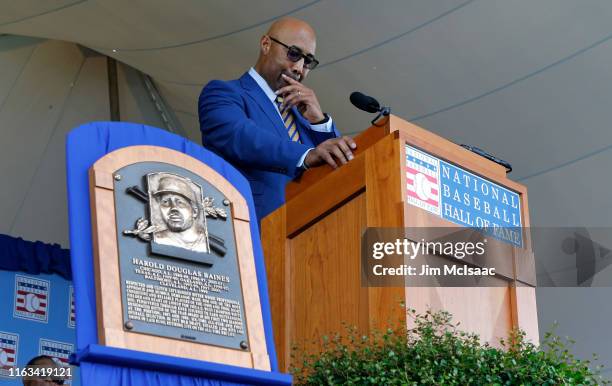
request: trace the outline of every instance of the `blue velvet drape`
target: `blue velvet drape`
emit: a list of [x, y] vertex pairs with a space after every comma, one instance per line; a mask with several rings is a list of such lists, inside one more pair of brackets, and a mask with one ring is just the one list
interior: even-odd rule
[[63, 249], [57, 244], [47, 244], [39, 241], [33, 242], [10, 236], [0, 234], [0, 270], [15, 271], [20, 271], [35, 275], [42, 273], [50, 274], [55, 273], [68, 280], [72, 279], [70, 263], [70, 254], [69, 250]]

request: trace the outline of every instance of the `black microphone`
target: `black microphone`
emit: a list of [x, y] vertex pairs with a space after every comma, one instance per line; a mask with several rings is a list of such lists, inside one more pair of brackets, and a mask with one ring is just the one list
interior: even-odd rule
[[376, 117], [371, 121], [372, 124], [378, 126], [375, 122], [382, 116], [386, 116], [390, 115], [391, 111], [390, 107], [380, 106], [379, 102], [374, 98], [357, 91], [350, 94], [350, 100], [353, 105], [359, 109], [371, 113], [378, 113]]
[[376, 113], [381, 110], [379, 102], [375, 99], [360, 92], [356, 91], [350, 94], [350, 99], [351, 103], [356, 107], [361, 110], [371, 113]]
[[501, 159], [500, 159], [477, 147], [464, 144], [460, 144], [460, 146], [470, 151], [494, 162], [506, 168], [506, 173], [510, 173], [513, 169], [510, 163]]

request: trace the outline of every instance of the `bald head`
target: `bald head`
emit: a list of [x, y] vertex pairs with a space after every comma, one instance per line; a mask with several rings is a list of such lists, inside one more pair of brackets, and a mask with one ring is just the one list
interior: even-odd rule
[[[23, 386], [46, 386], [44, 385], [57, 386], [54, 381], [56, 374], [51, 373], [55, 370], [49, 370], [55, 368], [59, 369], [60, 367], [50, 356], [42, 355], [31, 359], [26, 366], [27, 369], [32, 369], [34, 375], [24, 377], [23, 382]], [[39, 372], [35, 372], [37, 368]], [[46, 375], [41, 374], [46, 372]], [[45, 369], [42, 372], [41, 369]]]
[[[316, 36], [315, 32], [309, 24], [299, 19], [289, 17], [285, 17], [274, 22], [270, 27], [267, 33], [268, 36], [272, 36], [279, 40], [283, 41], [298, 37], [304, 39], [310, 40], [316, 46]], [[314, 51], [316, 47], [312, 47]], [[315, 52], [309, 52], [313, 54]]]
[[266, 35], [263, 36], [260, 41], [260, 50], [259, 57], [255, 66], [255, 70], [264, 78], [274, 91], [288, 84], [282, 78], [282, 73], [301, 82], [306, 76], [309, 70], [304, 67], [304, 60], [301, 59], [297, 62], [290, 61], [287, 57], [287, 48], [271, 39], [272, 38], [288, 46], [295, 46], [301, 49], [304, 54], [310, 54], [315, 55], [316, 43], [316, 36], [315, 32], [309, 24], [296, 18], [287, 17], [275, 21], [270, 27]]

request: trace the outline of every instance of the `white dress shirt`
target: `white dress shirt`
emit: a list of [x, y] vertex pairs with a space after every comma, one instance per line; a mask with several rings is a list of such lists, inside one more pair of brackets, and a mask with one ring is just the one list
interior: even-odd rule
[[[249, 74], [255, 81], [264, 92], [278, 113], [282, 122], [282, 117], [277, 105], [275, 101], [277, 97], [275, 93], [270, 87], [266, 81], [266, 80], [261, 77], [253, 67], [251, 67], [248, 72]], [[310, 124], [310, 129], [320, 132], [328, 132], [328, 133], [332, 131], [332, 118], [328, 115], [326, 116], [330, 118], [326, 122], [319, 124]], [[297, 167], [302, 167], [305, 158], [309, 151], [315, 148], [311, 148], [306, 151], [302, 156], [298, 162]]]

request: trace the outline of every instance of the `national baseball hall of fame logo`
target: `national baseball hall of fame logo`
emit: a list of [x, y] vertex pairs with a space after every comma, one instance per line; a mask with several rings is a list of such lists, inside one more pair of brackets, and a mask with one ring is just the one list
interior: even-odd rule
[[39, 355], [46, 355], [56, 359], [64, 366], [69, 366], [69, 358], [70, 354], [74, 352], [74, 345], [70, 343], [41, 338], [39, 342]]
[[520, 198], [519, 194], [513, 191], [413, 147], [405, 145], [406, 171], [406, 201], [411, 204], [454, 223], [468, 227], [482, 229], [485, 234], [489, 234], [502, 241], [521, 247], [523, 243]]
[[15, 275], [14, 311], [13, 312], [14, 317], [47, 323], [48, 319], [50, 284], [49, 280], [38, 279], [26, 276], [19, 275]]
[[406, 149], [406, 175], [407, 201], [411, 204], [426, 210], [440, 216], [440, 209], [439, 168], [440, 161], [437, 159], [415, 149], [407, 146]]
[[19, 335], [14, 333], [0, 331], [0, 376], [10, 376], [10, 370], [16, 366], [18, 345], [19, 339]]

